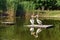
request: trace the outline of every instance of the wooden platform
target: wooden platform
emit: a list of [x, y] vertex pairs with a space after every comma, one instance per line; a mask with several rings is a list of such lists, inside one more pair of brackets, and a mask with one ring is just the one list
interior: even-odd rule
[[36, 27], [45, 28], [50, 27], [54, 25], [24, 25], [27, 27], [35, 27], [38, 28]]

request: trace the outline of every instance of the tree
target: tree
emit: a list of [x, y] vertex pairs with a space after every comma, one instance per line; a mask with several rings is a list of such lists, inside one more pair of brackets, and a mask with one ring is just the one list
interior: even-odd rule
[[54, 9], [54, 5], [55, 7], [57, 2], [56, 0], [35, 0], [34, 2], [36, 5], [36, 9], [44, 7], [44, 9], [48, 9], [49, 8], [50, 9]]
[[7, 0], [0, 0], [0, 10], [4, 10], [2, 11], [7, 10], [6, 1]]
[[60, 0], [57, 0], [57, 9], [60, 10]]

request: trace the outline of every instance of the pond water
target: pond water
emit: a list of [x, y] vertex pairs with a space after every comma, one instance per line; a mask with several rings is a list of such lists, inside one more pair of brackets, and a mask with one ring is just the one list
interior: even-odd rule
[[[15, 25], [4, 25], [4, 27], [0, 26], [0, 40], [60, 40], [60, 21], [58, 20], [42, 20], [43, 24], [50, 24], [54, 26], [50, 28], [48, 28], [44, 30], [40, 33], [39, 32], [39, 37], [38, 38], [34, 38], [34, 36], [31, 36], [29, 30], [29, 28], [24, 27], [25, 23], [26, 23], [25, 19], [23, 19], [17, 18], [16, 23]], [[28, 23], [29, 23], [29, 22], [28, 21]]]

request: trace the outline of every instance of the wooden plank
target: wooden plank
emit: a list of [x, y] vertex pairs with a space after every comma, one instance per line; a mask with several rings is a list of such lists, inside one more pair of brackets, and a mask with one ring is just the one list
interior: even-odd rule
[[24, 25], [27, 27], [39, 27], [44, 28], [54, 26], [52, 25]]

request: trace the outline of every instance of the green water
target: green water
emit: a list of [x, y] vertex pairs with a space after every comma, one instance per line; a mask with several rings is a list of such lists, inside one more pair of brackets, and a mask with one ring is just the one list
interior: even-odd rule
[[30, 35], [29, 28], [27, 28], [23, 26], [25, 24], [24, 20], [23, 22], [21, 18], [21, 20], [19, 19], [18, 18], [15, 25], [7, 25], [7, 28], [6, 25], [4, 27], [0, 26], [0, 40], [60, 40], [60, 21], [58, 20], [42, 20], [43, 24], [50, 24], [54, 26], [52, 28], [48, 28], [44, 30], [40, 33], [39, 32], [39, 37], [38, 38], [34, 38], [34, 37]]

